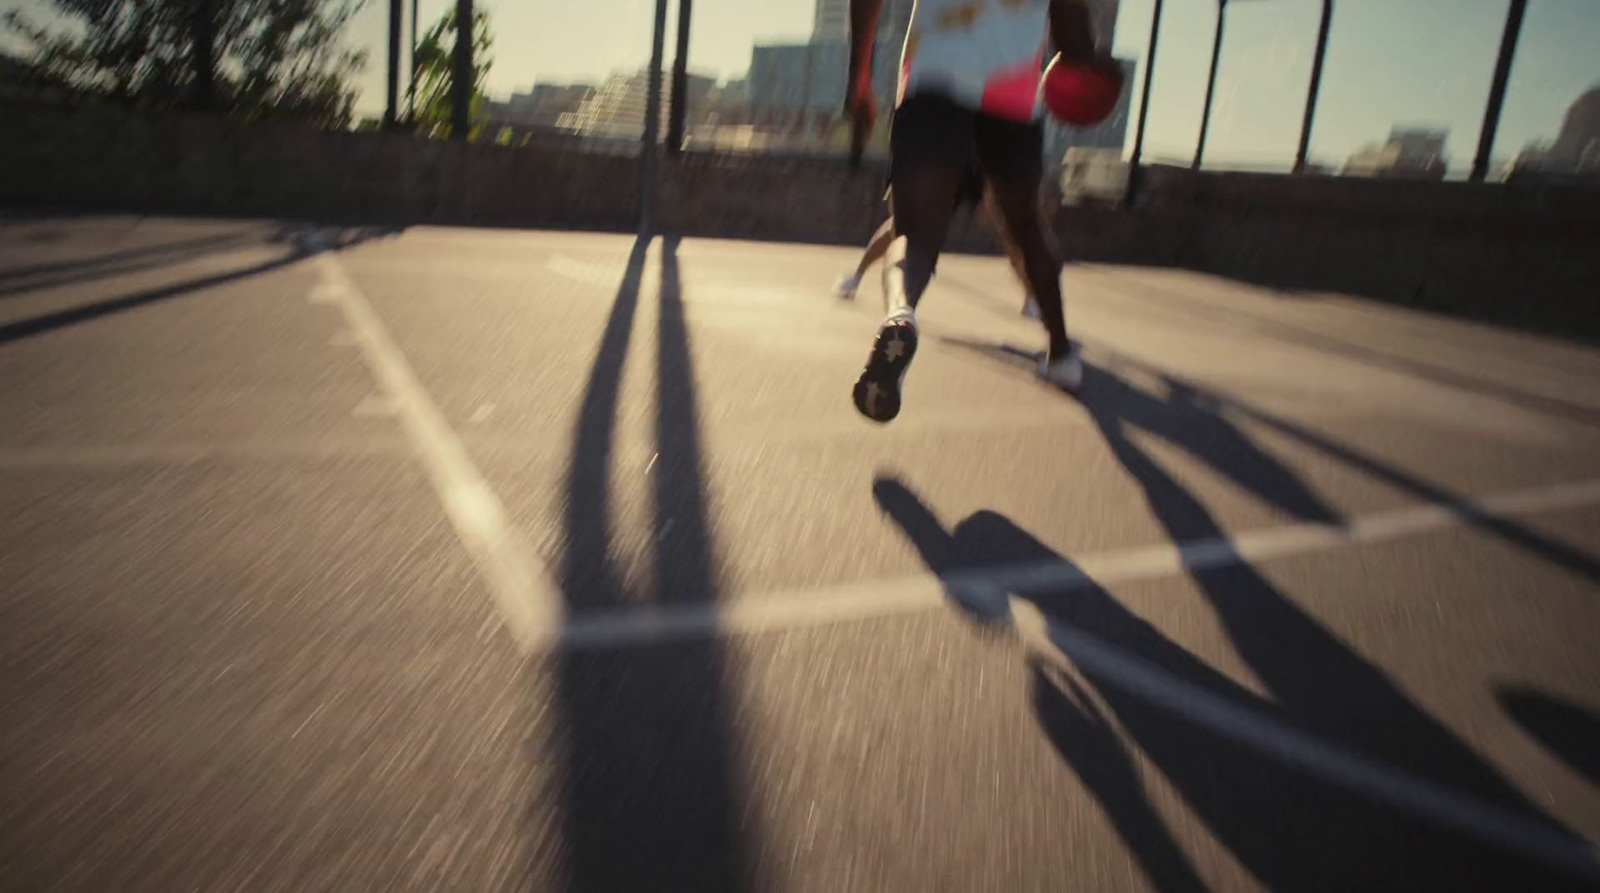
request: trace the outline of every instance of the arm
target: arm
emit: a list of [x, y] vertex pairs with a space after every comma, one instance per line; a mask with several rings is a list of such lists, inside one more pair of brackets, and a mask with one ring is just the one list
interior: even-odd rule
[[845, 110], [853, 128], [849, 161], [852, 168], [859, 167], [866, 142], [876, 116], [876, 111], [871, 82], [873, 50], [882, 0], [851, 0], [850, 51], [848, 76], [845, 99]]
[[1050, 38], [1052, 43], [1063, 59], [1069, 62], [1088, 62], [1096, 59], [1097, 53], [1093, 23], [1085, 0], [1051, 0], [1049, 15]]
[[870, 86], [873, 50], [879, 16], [883, 0], [850, 0], [850, 31], [849, 84], [852, 90], [865, 80]]

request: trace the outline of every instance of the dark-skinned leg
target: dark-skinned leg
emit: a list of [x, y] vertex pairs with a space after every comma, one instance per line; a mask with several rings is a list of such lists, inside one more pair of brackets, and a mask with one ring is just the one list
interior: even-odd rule
[[1050, 239], [1044, 231], [1038, 208], [1038, 181], [1023, 177], [992, 181], [992, 187], [1008, 235], [1021, 254], [1026, 277], [1040, 307], [1041, 316], [1049, 338], [1049, 356], [1052, 361], [1065, 357], [1070, 349], [1070, 342], [1066, 334], [1060, 284], [1061, 262]]
[[884, 292], [887, 313], [853, 393], [854, 404], [863, 415], [879, 423], [893, 420], [900, 410], [902, 381], [914, 357], [919, 339], [914, 311], [935, 271], [964, 178], [972, 170], [976, 114], [938, 95], [913, 95], [902, 101], [895, 114], [891, 134], [891, 185], [895, 234], [884, 263]]
[[1015, 240], [1011, 237], [995, 198], [992, 188], [985, 187], [983, 201], [983, 210], [990, 228], [996, 237], [1016, 277], [1025, 290], [1025, 303], [1023, 313], [1037, 314], [1037, 304], [1033, 297], [1034, 293], [1026, 272], [1026, 267], [1022, 253]]
[[883, 271], [886, 318], [879, 330], [866, 365], [854, 389], [853, 398], [858, 411], [873, 421], [887, 422], [898, 416], [901, 400], [901, 382], [916, 352], [918, 337], [914, 311], [934, 273], [952, 215], [962, 175], [962, 166], [926, 158], [910, 169], [897, 168], [895, 175], [895, 236], [888, 249]]
[[963, 174], [959, 166], [942, 164], [930, 159], [900, 174], [896, 184], [895, 237], [889, 248], [884, 276], [888, 312], [893, 313], [901, 306], [915, 310], [933, 276], [947, 236]]

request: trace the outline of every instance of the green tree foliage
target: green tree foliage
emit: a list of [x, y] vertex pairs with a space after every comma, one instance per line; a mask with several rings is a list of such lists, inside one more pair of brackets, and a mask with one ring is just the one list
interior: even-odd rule
[[[54, 28], [41, 27], [18, 9], [4, 15], [6, 28], [32, 45], [31, 67], [37, 80], [153, 108], [203, 106], [251, 116], [292, 115], [334, 127], [348, 126], [356, 94], [355, 79], [366, 65], [365, 53], [349, 50], [343, 43], [343, 30], [364, 0], [49, 0], [64, 24]], [[200, 85], [210, 80], [210, 95]], [[211, 53], [196, 52], [209, 43]], [[198, 72], [210, 70], [208, 80]]]
[[[414, 123], [418, 130], [428, 136], [442, 137], [450, 135], [452, 118], [453, 57], [456, 37], [456, 13], [453, 4], [419, 41], [415, 58], [417, 85]], [[473, 86], [469, 112], [471, 126], [470, 139], [477, 139], [487, 121], [485, 83], [492, 64], [491, 52], [493, 44], [488, 11], [475, 9], [473, 35]]]

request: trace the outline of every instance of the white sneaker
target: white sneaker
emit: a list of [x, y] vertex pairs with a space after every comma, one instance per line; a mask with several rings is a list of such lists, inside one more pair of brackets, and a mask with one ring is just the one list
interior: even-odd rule
[[849, 301], [854, 299], [861, 281], [854, 275], [846, 275], [839, 280], [835, 287], [834, 294], [841, 300]]
[[1039, 305], [1035, 297], [1030, 293], [1026, 298], [1024, 307], [1022, 312], [1025, 317], [1036, 320], [1041, 318], [1041, 313]]
[[1075, 344], [1067, 356], [1052, 361], [1047, 358], [1041, 361], [1038, 372], [1039, 376], [1046, 381], [1069, 392], [1076, 393], [1081, 386], [1084, 372], [1080, 348]]

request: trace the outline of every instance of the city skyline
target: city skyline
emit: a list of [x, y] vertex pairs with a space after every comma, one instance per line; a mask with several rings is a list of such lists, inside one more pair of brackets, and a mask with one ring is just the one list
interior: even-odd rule
[[[1457, 174], [1471, 165], [1508, 0], [1420, 0], [1402, 5], [1386, 0], [1337, 0], [1311, 153], [1318, 162], [1336, 164], [1400, 126], [1448, 130], [1447, 164]], [[1315, 0], [1234, 0], [1229, 9], [1207, 151], [1208, 163], [1283, 166], [1292, 158], [1299, 133], [1321, 1]], [[539, 83], [602, 82], [613, 73], [647, 65], [654, 0], [586, 0], [583, 4], [538, 0], [478, 0], [493, 18], [495, 42], [488, 92], [500, 99]], [[1507, 161], [1529, 144], [1554, 139], [1568, 105], [1600, 81], [1600, 4], [1589, 0], [1530, 0], [1493, 155]], [[1191, 157], [1198, 130], [1216, 8], [1214, 0], [1166, 0], [1145, 148], [1148, 159]], [[744, 76], [755, 44], [808, 41], [816, 21], [816, 0], [700, 0], [695, 4], [688, 62], [691, 71], [724, 79]], [[348, 29], [348, 43], [370, 52], [357, 107], [362, 116], [383, 111], [387, 3], [370, 0]], [[1114, 52], [1139, 62], [1139, 73], [1128, 89], [1140, 90], [1153, 0], [1122, 0]], [[664, 66], [671, 68], [676, 30], [676, 3], [669, 5]], [[449, 7], [449, 0], [423, 0], [420, 11], [424, 28]], [[49, 8], [46, 0], [27, 0], [11, 5], [35, 16]]]

